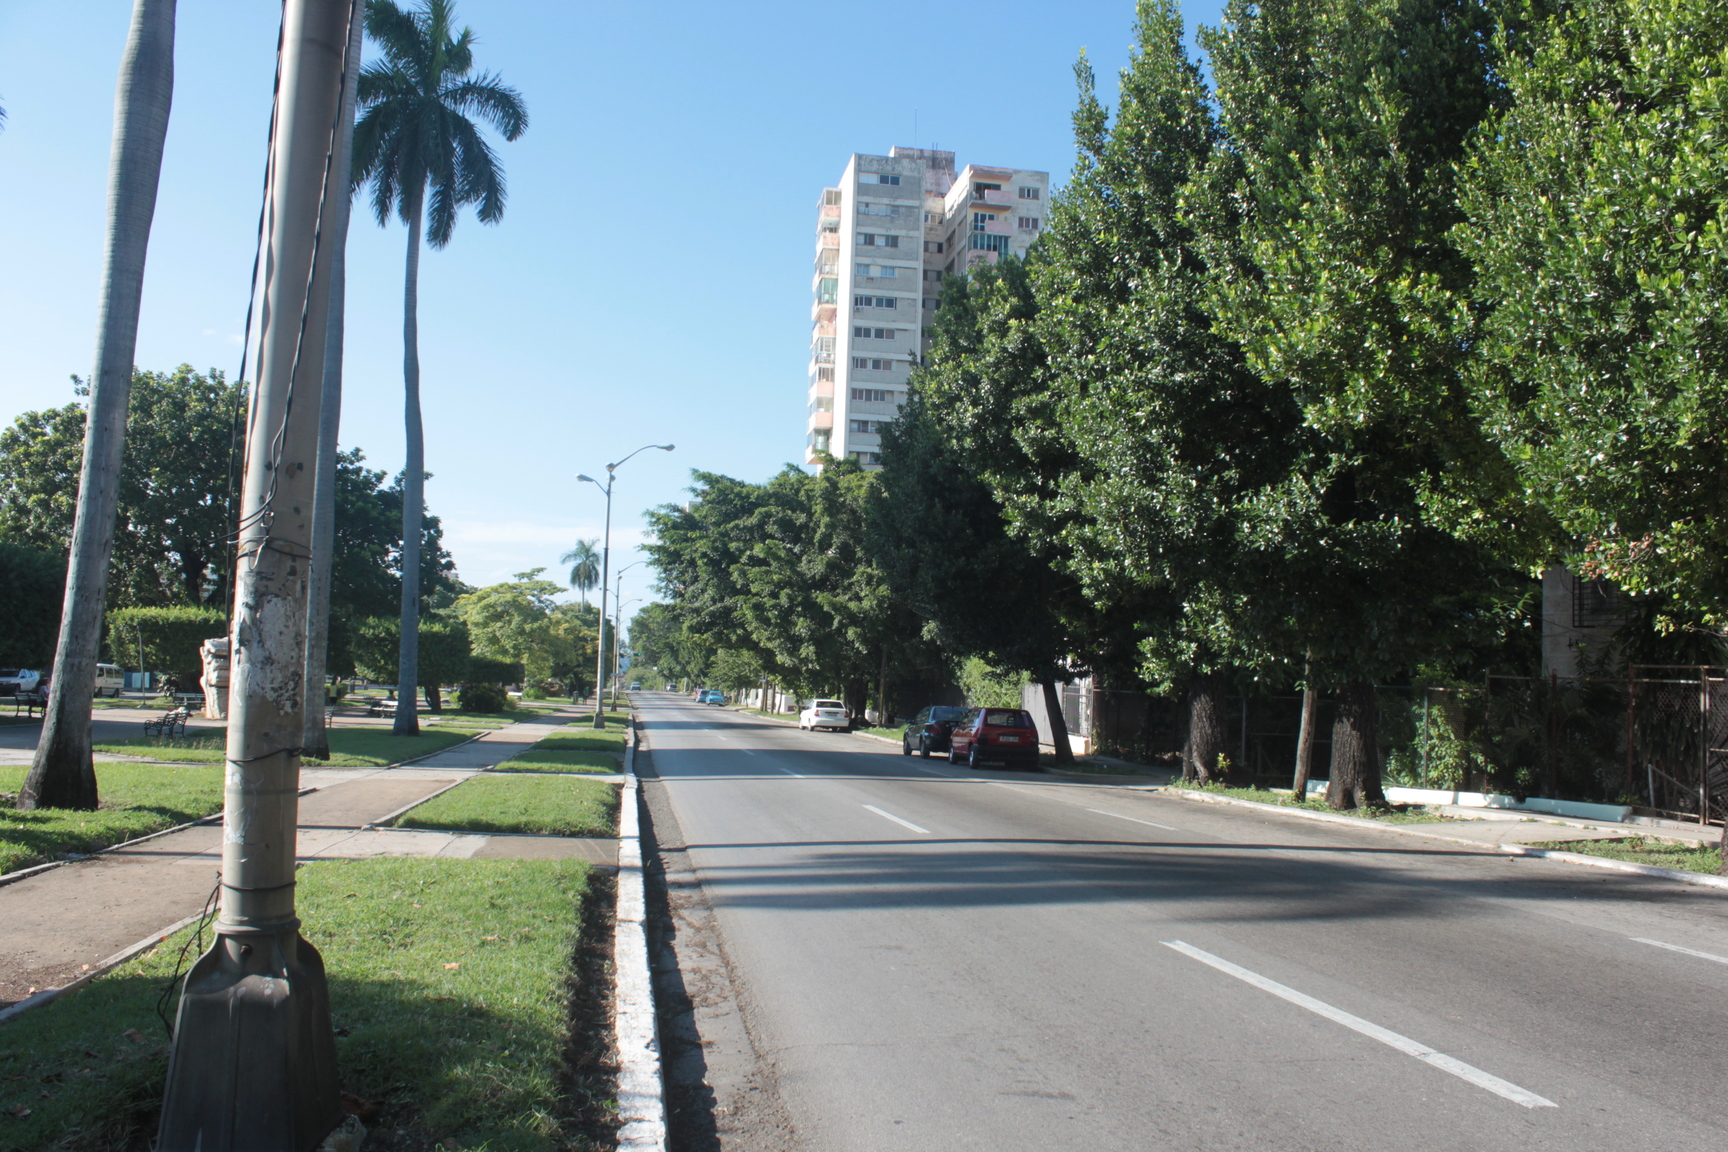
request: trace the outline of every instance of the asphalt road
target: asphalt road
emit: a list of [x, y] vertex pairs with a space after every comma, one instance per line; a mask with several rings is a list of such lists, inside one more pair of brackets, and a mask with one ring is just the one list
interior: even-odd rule
[[786, 1127], [777, 1144], [825, 1152], [1131, 1149], [1611, 1150], [1720, 1148], [1728, 1121], [1728, 894], [1600, 871], [1033, 774], [963, 770], [854, 735], [810, 733], [668, 695], [637, 694], [668, 838], [683, 846], [737, 994], [729, 999], [759, 1070], [714, 1069], [714, 1110], [724, 1115], [769, 1084]]

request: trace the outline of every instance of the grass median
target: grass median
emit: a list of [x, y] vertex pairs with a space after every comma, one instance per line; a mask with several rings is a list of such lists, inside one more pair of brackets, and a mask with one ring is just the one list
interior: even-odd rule
[[[222, 806], [222, 773], [218, 767], [104, 763], [96, 768], [101, 806], [93, 813], [58, 809], [18, 810], [8, 800], [0, 809], [0, 875], [58, 858], [67, 853], [87, 853], [218, 812]], [[27, 767], [0, 767], [0, 793], [15, 795], [21, 788]]]
[[610, 784], [567, 777], [488, 773], [478, 775], [410, 810], [395, 822], [396, 827], [479, 833], [521, 833], [581, 837], [615, 837], [618, 790]]
[[1292, 793], [1260, 788], [1227, 786], [1177, 780], [1167, 787], [1246, 800], [1279, 807], [1294, 808], [1396, 824], [1417, 824], [1440, 823], [1450, 818], [1415, 805], [1392, 805], [1382, 808], [1360, 808], [1341, 811], [1330, 808], [1322, 796], [1316, 795], [1299, 802]]
[[[610, 939], [596, 877], [578, 861], [474, 861], [381, 858], [311, 863], [298, 872], [298, 904], [307, 938], [320, 950], [327, 966], [342, 1088], [381, 1109], [367, 1124], [394, 1148], [543, 1152], [608, 1147], [612, 1124], [603, 977]], [[168, 1046], [155, 1006], [187, 931], [165, 944], [79, 990], [0, 1027], [0, 1152], [81, 1152], [145, 1146], [156, 1124]]]
[[620, 725], [598, 730], [570, 725], [539, 742], [528, 750], [499, 765], [497, 770], [503, 772], [569, 772], [612, 773], [621, 772], [628, 730], [627, 726]]
[[[328, 760], [307, 758], [304, 763], [313, 767], [376, 767], [424, 756], [470, 739], [484, 729], [423, 728], [417, 736], [397, 736], [385, 728], [336, 727], [328, 731], [332, 754]], [[99, 754], [139, 756], [158, 760], [204, 763], [221, 763], [225, 756], [225, 735], [212, 734], [171, 738], [144, 737], [96, 743], [92, 749]]]
[[1587, 855], [1663, 868], [1716, 875], [1720, 873], [1722, 857], [1720, 847], [1695, 846], [1633, 835], [1624, 839], [1542, 842], [1530, 842], [1526, 846], [1534, 849], [1558, 851]]

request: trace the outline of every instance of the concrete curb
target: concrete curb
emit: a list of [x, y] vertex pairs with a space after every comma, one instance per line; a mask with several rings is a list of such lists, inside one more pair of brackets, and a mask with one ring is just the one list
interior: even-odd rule
[[640, 837], [640, 799], [634, 764], [636, 741], [635, 716], [631, 716], [631, 737], [627, 742], [619, 811], [619, 836], [614, 955], [614, 1026], [620, 1061], [617, 1089], [618, 1115], [621, 1121], [616, 1146], [624, 1152], [665, 1152], [667, 1134], [657, 1015], [655, 1008], [646, 925], [647, 918], [644, 871]]
[[1490, 845], [1474, 840], [1336, 814], [1268, 804], [1174, 787], [1164, 787], [1161, 791], [1190, 800], [1239, 806], [1276, 814], [1443, 841], [1475, 848], [1482, 851], [1550, 859], [1565, 863], [1601, 868], [1728, 891], [1728, 877], [1688, 872], [1562, 851], [1530, 848], [1522, 845]]
[[49, 1002], [88, 983], [96, 978], [166, 940], [179, 930], [202, 919], [204, 915], [202, 911], [180, 920], [134, 943], [95, 965], [75, 979], [60, 987], [45, 989], [0, 1011], [0, 1024], [8, 1021], [32, 1008]]

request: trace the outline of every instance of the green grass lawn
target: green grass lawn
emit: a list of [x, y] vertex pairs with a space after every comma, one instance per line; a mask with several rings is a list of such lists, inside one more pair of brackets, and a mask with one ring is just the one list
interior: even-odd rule
[[611, 773], [621, 772], [628, 728], [615, 726], [600, 730], [568, 726], [542, 740], [530, 749], [498, 766], [498, 772], [546, 772], [557, 771]]
[[890, 728], [880, 727], [869, 727], [854, 729], [858, 732], [891, 740], [897, 743], [903, 742], [904, 726]]
[[1621, 839], [1545, 842], [1527, 844], [1532, 848], [1584, 854], [1664, 868], [1717, 875], [1721, 867], [1721, 852], [1719, 847], [1695, 847], [1638, 836]]
[[[179, 767], [151, 764], [109, 764], [97, 767], [100, 807], [94, 813], [57, 810], [20, 811], [8, 805], [0, 808], [0, 874], [56, 859], [64, 853], [86, 853], [214, 813], [222, 808], [222, 773], [214, 767]], [[27, 772], [27, 767], [0, 767], [0, 793], [18, 793]]]
[[[315, 767], [361, 767], [380, 766], [426, 755], [465, 741], [480, 731], [440, 728], [423, 728], [418, 736], [400, 737], [383, 728], [337, 727], [329, 731], [332, 755], [329, 760], [306, 759], [305, 764]], [[98, 754], [139, 756], [168, 761], [215, 763], [224, 760], [225, 735], [212, 735], [162, 739], [145, 737], [94, 744], [93, 748]]]
[[483, 833], [521, 833], [589, 837], [615, 836], [618, 790], [610, 784], [567, 777], [526, 774], [487, 774], [476, 776], [410, 810], [395, 822], [397, 827]]
[[[312, 863], [298, 872], [298, 902], [306, 936], [322, 953], [327, 969], [342, 1088], [384, 1108], [373, 1129], [407, 1129], [407, 1147], [520, 1152], [594, 1148], [607, 1127], [610, 1089], [594, 1069], [604, 1060], [606, 1019], [598, 976], [605, 953], [586, 865], [576, 861], [474, 861], [382, 858]], [[0, 1026], [0, 1152], [93, 1152], [144, 1146], [155, 1129], [168, 1043], [154, 1008], [184, 934], [75, 992]]]

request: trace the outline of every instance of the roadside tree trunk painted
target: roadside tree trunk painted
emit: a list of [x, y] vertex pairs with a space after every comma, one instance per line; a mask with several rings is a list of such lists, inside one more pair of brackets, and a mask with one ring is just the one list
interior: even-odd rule
[[1332, 809], [1350, 809], [1386, 803], [1381, 783], [1377, 744], [1377, 701], [1372, 682], [1365, 680], [1355, 680], [1345, 685], [1337, 695], [1337, 719], [1334, 724], [1327, 801]]
[[1195, 677], [1188, 690], [1187, 738], [1183, 758], [1183, 779], [1207, 783], [1221, 776], [1219, 763], [1226, 750], [1224, 679], [1215, 673]]
[[345, 252], [350, 217], [352, 153], [357, 84], [363, 41], [363, 21], [355, 20], [350, 31], [341, 115], [342, 135], [331, 187], [342, 194], [332, 213], [330, 242], [334, 249], [331, 255], [329, 318], [326, 337], [315, 482], [305, 678], [307, 701], [302, 747], [304, 756], [328, 760], [329, 754], [324, 688], [327, 668], [331, 582], [334, 546], [335, 484], [342, 386], [345, 304]]
[[1317, 701], [1317, 692], [1311, 683], [1312, 669], [1311, 664], [1305, 664], [1304, 681], [1296, 756], [1293, 791], [1299, 802], [1306, 797], [1308, 784], [1311, 773], [1313, 739]]
[[62, 617], [42, 733], [18, 803], [21, 808], [96, 809], [99, 797], [91, 754], [92, 690], [101, 632], [145, 266], [172, 97], [176, 0], [137, 0], [118, 79], [109, 183], [108, 226], [97, 340], [78, 497], [67, 572]]
[[1072, 764], [1074, 760], [1072, 746], [1055, 679], [1051, 677], [1040, 681], [1046, 712], [1050, 722], [1053, 753], [1058, 763]]
[[412, 190], [413, 200], [409, 217], [404, 296], [404, 412], [406, 455], [403, 482], [402, 575], [397, 699], [407, 704], [397, 708], [392, 731], [399, 736], [418, 734], [417, 709], [412, 706], [418, 690], [418, 646], [420, 553], [424, 492], [424, 440], [419, 388], [419, 365], [417, 345], [417, 283], [422, 232], [423, 188]]

